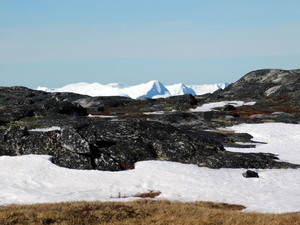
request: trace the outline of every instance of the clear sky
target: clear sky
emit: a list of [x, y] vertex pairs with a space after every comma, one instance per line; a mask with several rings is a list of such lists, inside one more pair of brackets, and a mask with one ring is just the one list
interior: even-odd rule
[[130, 85], [142, 83], [152, 80], [159, 80], [165, 84], [183, 83], [188, 84], [196, 84], [234, 82], [246, 73], [256, 69], [269, 68], [295, 69], [300, 68], [300, 0], [294, 0], [202, 0], [55, 0], [0, 0], [0, 86], [22, 85], [34, 88], [38, 86], [58, 87], [77, 82], [98, 82], [104, 84], [115, 82], [122, 82]]

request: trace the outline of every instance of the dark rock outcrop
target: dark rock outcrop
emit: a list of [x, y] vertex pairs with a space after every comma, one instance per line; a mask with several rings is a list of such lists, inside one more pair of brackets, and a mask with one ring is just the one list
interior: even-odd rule
[[189, 132], [185, 132], [170, 125], [133, 119], [128, 119], [122, 121], [102, 120], [94, 121], [83, 126], [79, 127], [65, 127], [60, 131], [39, 132], [33, 131], [28, 132], [25, 127], [11, 127], [5, 130], [1, 130], [0, 151], [1, 155], [43, 154], [47, 154], [53, 156], [53, 162], [61, 166], [71, 168], [88, 169], [111, 170], [121, 170], [133, 167], [135, 162], [143, 160], [167, 160], [185, 163], [191, 163], [212, 168], [285, 168], [287, 167], [296, 168], [297, 165], [277, 161], [277, 158], [273, 154], [235, 153], [225, 151], [221, 143], [215, 141], [203, 130], [201, 134]]

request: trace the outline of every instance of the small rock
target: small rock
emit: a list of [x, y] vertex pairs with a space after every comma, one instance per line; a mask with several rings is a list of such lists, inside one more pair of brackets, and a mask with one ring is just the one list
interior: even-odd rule
[[227, 104], [229, 105], [225, 105], [223, 108], [223, 111], [234, 111], [238, 109], [234, 106], [232, 105]]
[[259, 178], [259, 176], [257, 172], [251, 170], [247, 170], [244, 174], [243, 172], [243, 176], [246, 178]]

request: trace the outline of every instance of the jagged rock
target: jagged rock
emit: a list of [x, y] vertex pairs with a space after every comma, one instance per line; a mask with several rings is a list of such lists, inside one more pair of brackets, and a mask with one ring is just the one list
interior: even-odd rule
[[246, 178], [259, 178], [259, 176], [257, 172], [251, 170], [247, 170], [244, 174], [243, 172], [243, 176]]

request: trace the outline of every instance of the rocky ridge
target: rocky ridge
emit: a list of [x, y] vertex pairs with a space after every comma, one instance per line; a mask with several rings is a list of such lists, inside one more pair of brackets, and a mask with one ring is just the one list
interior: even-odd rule
[[[0, 87], [0, 155], [45, 154], [51, 155], [53, 163], [63, 167], [81, 169], [94, 169], [115, 171], [134, 168], [135, 162], [143, 160], [167, 160], [185, 163], [191, 163], [212, 168], [296, 168], [300, 166], [285, 162], [279, 161], [276, 155], [259, 153], [235, 153], [226, 151], [223, 146], [246, 147], [255, 147], [251, 145], [240, 145], [236, 142], [244, 142], [251, 143], [251, 135], [223, 132], [216, 128], [224, 127], [244, 123], [278, 122], [293, 123], [300, 123], [300, 70], [287, 71], [270, 69], [250, 72], [233, 84], [223, 90], [219, 90], [214, 93], [200, 96], [186, 95], [172, 97], [164, 99], [151, 99], [145, 98], [135, 100], [125, 97], [93, 97], [71, 93], [49, 93], [33, 90], [23, 87]], [[203, 112], [194, 112], [189, 110], [207, 103], [226, 100], [241, 100], [246, 102], [255, 101], [256, 105], [245, 105], [240, 107], [228, 106], [211, 111]], [[46, 128], [54, 126], [60, 127], [60, 129], [44, 132], [33, 130], [37, 128]]]

